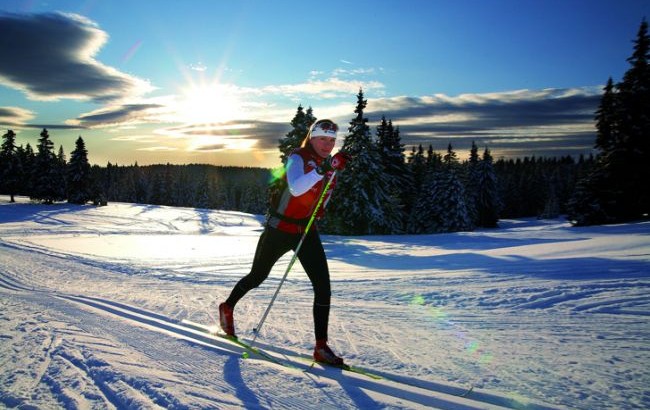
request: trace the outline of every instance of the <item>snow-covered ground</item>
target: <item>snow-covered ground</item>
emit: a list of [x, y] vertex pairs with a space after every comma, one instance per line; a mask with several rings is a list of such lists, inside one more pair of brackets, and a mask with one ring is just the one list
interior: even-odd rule
[[[9, 205], [7, 197], [0, 198], [0, 407], [39, 408], [432, 408], [455, 409], [498, 408], [650, 409], [650, 222], [600, 227], [575, 228], [560, 220], [504, 220], [500, 229], [441, 235], [366, 237], [323, 236], [334, 287], [329, 343], [351, 364], [371, 370], [382, 379], [311, 365], [304, 357], [312, 350], [311, 287], [298, 263], [291, 272], [258, 338], [258, 346], [294, 365], [288, 368], [253, 358], [243, 359], [241, 348], [183, 326], [182, 319], [214, 325], [217, 307], [238, 279], [248, 271], [263, 218], [242, 213], [115, 203], [104, 207], [30, 204], [25, 198]], [[266, 283], [243, 298], [235, 311], [239, 336], [249, 340], [289, 261], [289, 254], [278, 263]], [[474, 386], [466, 397], [457, 396]]]

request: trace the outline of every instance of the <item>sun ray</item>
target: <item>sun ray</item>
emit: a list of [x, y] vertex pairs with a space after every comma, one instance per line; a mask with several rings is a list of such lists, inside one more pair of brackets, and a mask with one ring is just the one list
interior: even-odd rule
[[241, 118], [242, 114], [242, 105], [237, 93], [236, 87], [229, 85], [216, 82], [205, 84], [195, 84], [183, 89], [177, 109], [177, 113], [181, 122], [189, 124], [223, 123]]

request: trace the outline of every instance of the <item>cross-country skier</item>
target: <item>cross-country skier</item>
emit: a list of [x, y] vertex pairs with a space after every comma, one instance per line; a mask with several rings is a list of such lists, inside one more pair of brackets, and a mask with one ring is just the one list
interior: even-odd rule
[[[236, 304], [248, 291], [259, 286], [268, 276], [273, 266], [279, 258], [291, 249], [295, 251], [326, 182], [335, 170], [343, 170], [349, 157], [343, 152], [330, 156], [336, 141], [338, 126], [332, 120], [319, 120], [313, 124], [301, 147], [293, 152], [288, 159], [280, 190], [271, 198], [271, 203], [264, 230], [259, 240], [250, 273], [236, 284], [227, 300], [219, 306], [220, 325], [226, 334], [235, 336], [233, 313]], [[331, 291], [328, 265], [318, 231], [314, 225], [307, 233], [297, 256], [310, 280], [314, 291], [313, 316], [316, 342], [313, 356], [315, 361], [338, 365], [343, 365], [343, 359], [335, 354], [327, 345]], [[336, 181], [332, 181], [322, 206], [317, 212], [317, 218], [323, 217], [324, 209]]]

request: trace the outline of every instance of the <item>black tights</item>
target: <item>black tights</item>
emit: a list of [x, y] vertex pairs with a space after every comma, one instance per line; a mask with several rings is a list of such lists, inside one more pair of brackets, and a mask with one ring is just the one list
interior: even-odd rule
[[[327, 340], [327, 334], [331, 293], [328, 265], [319, 234], [316, 230], [311, 230], [306, 236], [297, 255], [312, 284], [314, 292], [313, 315], [316, 341], [322, 339]], [[259, 240], [250, 273], [239, 281], [235, 286], [226, 302], [230, 306], [234, 308], [237, 302], [250, 290], [257, 287], [266, 279], [277, 260], [290, 250], [295, 250], [302, 235], [286, 233], [271, 227], [266, 227]]]

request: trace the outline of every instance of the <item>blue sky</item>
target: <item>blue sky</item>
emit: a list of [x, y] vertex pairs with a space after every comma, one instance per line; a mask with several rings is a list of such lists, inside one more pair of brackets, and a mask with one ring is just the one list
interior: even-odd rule
[[313, 108], [315, 117], [335, 119], [345, 129], [353, 115], [357, 91], [362, 88], [369, 103], [365, 113], [374, 132], [383, 114], [399, 127], [406, 146], [421, 144], [442, 152], [450, 142], [462, 158], [466, 157], [472, 141], [491, 150], [495, 158], [589, 154], [595, 138], [593, 117], [605, 82], [610, 76], [617, 82], [627, 69], [633, 42], [643, 17], [650, 18], [650, 0], [556, 0], [360, 1], [224, 1], [212, 0], [48, 1], [4, 0], [0, 5], [0, 130], [14, 129], [18, 144], [35, 144], [41, 129], [47, 128], [58, 150], [60, 144], [68, 154], [80, 134], [87, 143], [91, 162], [101, 164], [202, 163], [270, 167], [278, 164], [277, 141], [288, 132], [298, 105]]

